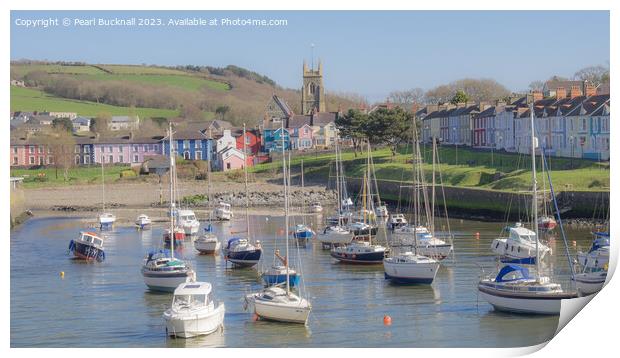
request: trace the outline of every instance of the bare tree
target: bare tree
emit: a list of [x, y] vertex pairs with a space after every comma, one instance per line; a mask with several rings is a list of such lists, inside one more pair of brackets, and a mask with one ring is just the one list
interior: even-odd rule
[[54, 159], [54, 166], [56, 170], [56, 177], [58, 177], [58, 169], [62, 170], [63, 174], [63, 178], [65, 182], [68, 181], [68, 175], [69, 169], [75, 165], [75, 154], [76, 156], [75, 150], [76, 142], [72, 135], [72, 134], [61, 128], [56, 128], [51, 130], [47, 137], [47, 144], [49, 147]]
[[544, 82], [539, 80], [535, 80], [530, 83], [528, 87], [531, 90], [542, 90], [544, 86]]
[[609, 83], [609, 68], [601, 65], [597, 65], [584, 68], [578, 71], [574, 75], [574, 79], [580, 80], [587, 81], [597, 86], [603, 83]]
[[415, 103], [419, 104], [424, 103], [425, 99], [425, 94], [423, 89], [419, 88], [413, 88], [408, 90], [400, 91], [396, 91], [392, 92], [388, 95], [388, 99], [392, 102], [406, 108], [406, 109], [410, 106]]

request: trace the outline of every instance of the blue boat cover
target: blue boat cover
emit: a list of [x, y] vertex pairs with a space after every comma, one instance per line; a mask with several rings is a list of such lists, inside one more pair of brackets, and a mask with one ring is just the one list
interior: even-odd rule
[[[530, 278], [529, 274], [529, 270], [527, 268], [517, 265], [510, 264], [506, 265], [501, 269], [496, 277], [495, 282], [503, 282], [514, 281], [518, 279], [528, 279]], [[517, 271], [521, 272], [522, 277], [521, 278], [511, 279], [504, 280], [503, 278], [508, 274]]]
[[204, 227], [204, 231], [208, 233], [212, 232], [213, 230], [212, 226], [210, 223], [205, 229]]
[[230, 240], [229, 238], [227, 245], [227, 249], [230, 249], [232, 245], [240, 241], [240, 238], [231, 238]]

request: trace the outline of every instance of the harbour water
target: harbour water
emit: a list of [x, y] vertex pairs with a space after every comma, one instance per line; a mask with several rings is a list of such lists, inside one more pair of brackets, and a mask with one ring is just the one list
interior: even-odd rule
[[[189, 241], [177, 252], [196, 267], [198, 280], [212, 282], [215, 300], [226, 303], [225, 327], [222, 331], [208, 336], [190, 339], [174, 339], [166, 337], [162, 313], [170, 304], [172, 295], [149, 292], [143, 282], [140, 269], [145, 252], [161, 245], [163, 226], [154, 226], [152, 230], [138, 231], [132, 226], [119, 226], [105, 234], [106, 261], [102, 263], [83, 263], [67, 255], [67, 246], [86, 226], [84, 220], [74, 217], [35, 217], [11, 232], [10, 248], [11, 268], [11, 347], [509, 347], [534, 345], [550, 339], [556, 331], [558, 316], [528, 316], [499, 313], [477, 295], [477, 283], [483, 266], [487, 273], [496, 267], [489, 243], [501, 232], [503, 224], [451, 219], [450, 225], [454, 236], [455, 257], [445, 260], [432, 286], [394, 286], [384, 279], [382, 265], [364, 267], [339, 264], [316, 243], [291, 251], [291, 262], [298, 262], [297, 254], [301, 256], [303, 283], [313, 309], [307, 326], [252, 320], [251, 314], [243, 309], [242, 298], [244, 294], [258, 291], [262, 285], [257, 269], [230, 269], [221, 256], [199, 256]], [[284, 252], [283, 240], [277, 233], [282, 233], [283, 218], [281, 213], [251, 215], [250, 224], [254, 237], [261, 241], [264, 250], [261, 265], [265, 267], [273, 262], [273, 252], [276, 245]], [[557, 238], [549, 243], [554, 253], [547, 268], [567, 282], [569, 272], [562, 239]], [[590, 228], [566, 228], [572, 254], [580, 247], [586, 249], [591, 239]], [[245, 219], [239, 214], [234, 221], [213, 224], [219, 237], [228, 238], [232, 232], [245, 230]], [[306, 216], [315, 229], [323, 225], [321, 216]], [[392, 317], [392, 325], [383, 324], [384, 314]]]

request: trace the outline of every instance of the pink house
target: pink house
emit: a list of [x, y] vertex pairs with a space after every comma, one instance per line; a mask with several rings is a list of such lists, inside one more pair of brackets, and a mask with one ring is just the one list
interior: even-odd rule
[[162, 154], [161, 138], [156, 137], [152, 138], [133, 138], [131, 135], [129, 136], [114, 138], [100, 138], [96, 140], [93, 145], [94, 158], [94, 163], [101, 163], [102, 159], [104, 163], [139, 165], [148, 157]]
[[243, 152], [233, 147], [230, 147], [218, 153], [218, 166], [222, 171], [226, 171], [244, 168], [244, 156]]
[[288, 128], [290, 136], [291, 148], [298, 150], [310, 149], [313, 145], [313, 131], [311, 125], [311, 116], [307, 115], [294, 115], [289, 119]]

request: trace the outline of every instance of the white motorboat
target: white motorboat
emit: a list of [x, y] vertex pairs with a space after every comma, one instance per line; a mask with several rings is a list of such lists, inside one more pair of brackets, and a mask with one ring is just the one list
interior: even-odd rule
[[211, 226], [211, 225], [204, 229], [204, 233], [199, 238], [194, 241], [194, 248], [202, 254], [217, 254], [220, 250], [221, 244], [216, 235], [212, 233]]
[[587, 252], [578, 252], [577, 257], [579, 264], [584, 267], [590, 266], [593, 267], [602, 267], [608, 263], [609, 259], [610, 239], [609, 232], [594, 232], [594, 239], [591, 246]]
[[212, 297], [212, 287], [210, 283], [206, 282], [193, 282], [189, 283], [181, 283], [174, 291], [174, 295], [171, 307], [162, 314], [166, 324], [166, 334], [170, 336], [188, 338], [210, 334], [216, 331], [223, 326], [225, 311], [224, 303], [219, 303], [216, 307]]
[[320, 202], [314, 202], [310, 204], [310, 212], [315, 213], [321, 213], [323, 210], [323, 208]]
[[[546, 245], [536, 239], [536, 233], [524, 227], [519, 221], [514, 227], [508, 228], [509, 236], [494, 239], [491, 245], [492, 251], [500, 256], [500, 260], [505, 263], [534, 264], [537, 256], [542, 261], [548, 253], [551, 254], [551, 249]], [[538, 256], [536, 251], [538, 248]]]
[[389, 212], [387, 206], [385, 205], [380, 205], [375, 208], [375, 213], [377, 217], [386, 218], [389, 216]]
[[435, 259], [442, 260], [448, 257], [453, 250], [453, 245], [444, 241], [436, 237], [424, 226], [405, 225], [394, 229], [392, 237], [392, 246], [396, 247], [401, 246], [413, 246], [414, 234], [417, 241], [417, 253], [420, 255], [427, 256]]
[[403, 253], [394, 255], [383, 260], [385, 278], [395, 283], [404, 284], [431, 284], [436, 276], [440, 265], [439, 261], [432, 258], [420, 255], [408, 251]]
[[607, 272], [606, 268], [594, 267], [593, 265], [588, 267], [584, 268], [583, 272], [576, 274], [573, 279], [575, 283], [577, 291], [580, 296], [590, 295], [599, 291], [603, 288], [607, 278]]
[[322, 243], [325, 248], [331, 248], [332, 246], [336, 246], [350, 243], [353, 238], [353, 233], [345, 227], [341, 226], [327, 226], [323, 231], [317, 235], [317, 240]]
[[389, 216], [388, 225], [388, 229], [393, 230], [400, 227], [404, 226], [408, 224], [408, 222], [405, 217], [404, 214], [400, 214], [396, 213], [397, 214], [392, 214]]
[[116, 216], [114, 214], [108, 213], [103, 213], [99, 215], [99, 219], [100, 227], [104, 228], [113, 226], [116, 220]]
[[248, 309], [254, 313], [260, 318], [269, 320], [285, 322], [306, 324], [312, 307], [310, 303], [305, 299], [300, 297], [295, 294], [277, 286], [271, 286], [258, 293], [255, 293], [245, 296], [245, 301], [244, 308]]
[[232, 209], [230, 204], [223, 202], [219, 202], [218, 206], [213, 211], [214, 215], [217, 220], [221, 220], [230, 221], [234, 216]]
[[194, 212], [192, 210], [184, 209], [179, 209], [176, 213], [178, 216], [177, 221], [179, 226], [182, 227], [186, 235], [193, 235], [197, 234], [200, 226], [200, 222], [197, 219]]
[[151, 224], [151, 219], [146, 214], [142, 214], [138, 216], [135, 222], [136, 227], [141, 230], [149, 228]]

